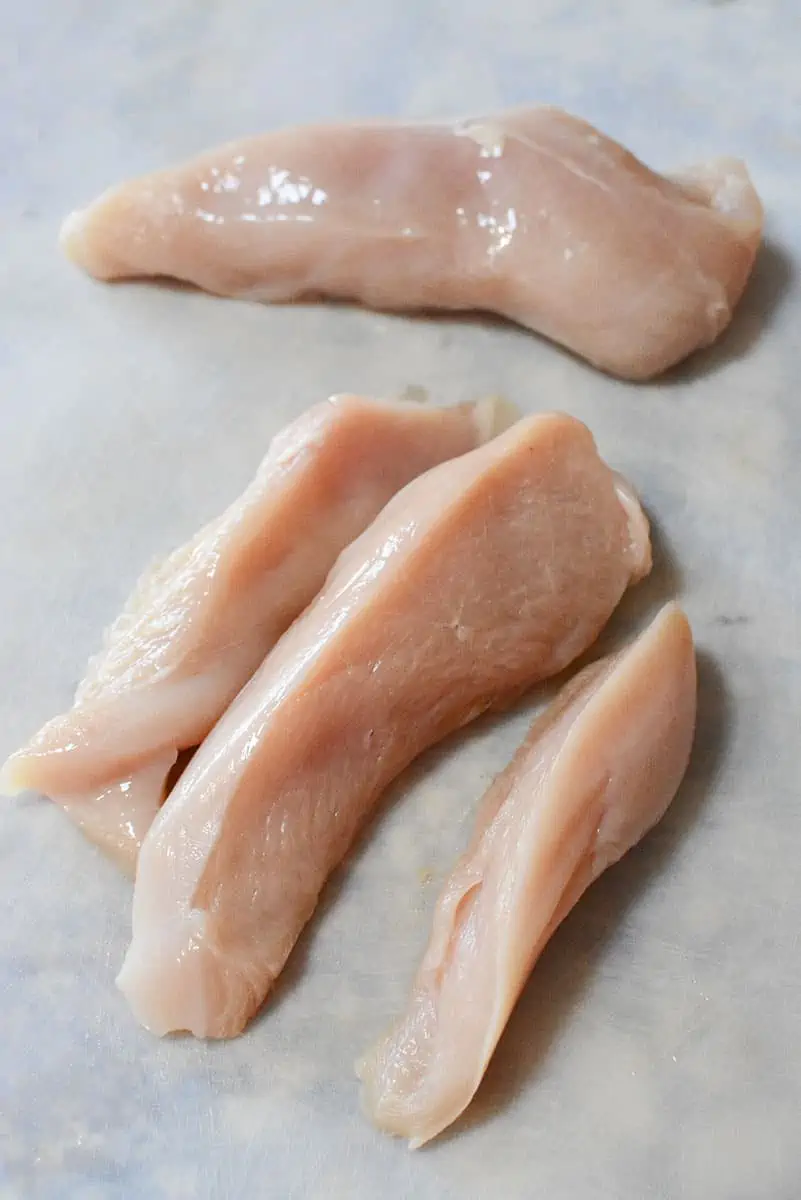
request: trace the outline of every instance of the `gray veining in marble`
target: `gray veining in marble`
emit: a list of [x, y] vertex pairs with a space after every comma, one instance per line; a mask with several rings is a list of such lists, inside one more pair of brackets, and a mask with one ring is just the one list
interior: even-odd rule
[[[422, 946], [437, 884], [464, 841], [478, 797], [524, 731], [526, 712], [478, 727], [425, 759], [403, 782], [327, 899], [268, 1008], [243, 1038], [223, 1046], [152, 1038], [134, 1024], [112, 982], [126, 946], [131, 886], [47, 804], [27, 799], [0, 806], [0, 1200], [173, 1200], [413, 1198], [419, 1200], [795, 1199], [801, 1192], [801, 804], [799, 800], [801, 404], [801, 214], [801, 12], [795, 0], [620, 0], [581, 4], [567, 0], [361, 0], [274, 2], [167, 0], [155, 3], [43, 0], [1, 8], [0, 36], [0, 756], [66, 703], [84, 662], [144, 563], [182, 539], [242, 488], [273, 431], [308, 404], [337, 389], [390, 393], [417, 382], [445, 401], [501, 390], [527, 409], [564, 407], [590, 423], [605, 455], [634, 479], [657, 523], [659, 562], [650, 581], [626, 602], [615, 629], [635, 628], [667, 595], [683, 597], [701, 649], [699, 737], [689, 776], [663, 826], [588, 894], [548, 947], [518, 1007], [475, 1105], [449, 1136], [414, 1156], [361, 1121], [351, 1061], [401, 1005]], [[540, 98], [572, 107], [661, 167], [727, 151], [746, 157], [766, 203], [768, 243], [734, 327], [722, 343], [661, 384], [637, 388], [608, 380], [530, 335], [481, 321], [413, 320], [324, 307], [269, 309], [147, 286], [101, 287], [62, 261], [54, 242], [61, 215], [111, 182], [246, 131], [315, 118], [472, 112]]]

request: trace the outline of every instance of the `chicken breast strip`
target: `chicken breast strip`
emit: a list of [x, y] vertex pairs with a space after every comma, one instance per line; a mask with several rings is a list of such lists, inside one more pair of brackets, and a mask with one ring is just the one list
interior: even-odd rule
[[118, 981], [139, 1020], [158, 1034], [186, 1029], [203, 1038], [236, 1035], [262, 1003], [315, 907], [321, 890], [385, 788], [422, 751], [492, 706], [509, 701], [531, 684], [562, 669], [593, 642], [630, 582], [650, 570], [649, 528], [635, 497], [600, 458], [587, 427], [567, 416], [545, 415], [523, 420], [484, 447], [426, 473], [394, 498], [372, 526], [343, 553], [319, 597], [285, 635], [198, 751], [145, 838], [139, 859], [133, 906], [133, 938]]
[[394, 493], [416, 476], [442, 461], [472, 450], [509, 425], [517, 415], [509, 404], [493, 400], [447, 408], [338, 395], [308, 411], [275, 438], [251, 485], [223, 514], [144, 576], [108, 634], [102, 652], [90, 662], [71, 711], [52, 720], [7, 762], [0, 777], [1, 791], [37, 790], [60, 802], [87, 835], [133, 873], [138, 848], [163, 799], [167, 777], [180, 751], [200, 743], [281, 635], [318, 592], [340, 551], [368, 526]]
[[65, 222], [61, 238], [69, 257], [98, 279], [171, 275], [214, 293], [275, 302], [317, 296], [356, 300], [378, 309], [485, 310], [498, 313], [554, 340], [608, 372], [630, 379], [649, 379], [715, 339], [729, 322], [749, 276], [761, 237], [763, 208], [742, 162], [716, 159], [673, 179], [658, 175], [593, 126], [554, 107], [532, 107], [468, 121], [445, 124], [374, 124], [290, 129], [235, 141], [184, 164], [113, 188]]
[[630, 648], [586, 668], [567, 685], [535, 724], [513, 760], [485, 795], [470, 846], [447, 881], [436, 904], [431, 937], [402, 1020], [358, 1066], [366, 1112], [380, 1128], [407, 1138], [415, 1148], [442, 1132], [464, 1111], [477, 1089], [518, 996], [549, 937], [594, 880], [638, 841], [663, 815], [684, 776], [693, 738], [696, 709], [696, 681], [693, 639], [685, 614], [670, 603]]

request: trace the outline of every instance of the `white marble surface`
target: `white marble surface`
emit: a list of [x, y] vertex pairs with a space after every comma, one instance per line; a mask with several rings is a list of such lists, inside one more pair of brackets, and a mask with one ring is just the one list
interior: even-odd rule
[[[650, 581], [626, 602], [616, 629], [634, 627], [669, 594], [684, 598], [701, 646], [700, 734], [688, 780], [659, 831], [592, 890], [551, 943], [523, 996], [476, 1103], [453, 1134], [414, 1156], [361, 1120], [351, 1061], [402, 1003], [425, 936], [436, 885], [464, 840], [478, 796], [523, 732], [526, 713], [475, 730], [429, 757], [403, 781], [296, 953], [275, 998], [245, 1037], [224, 1046], [154, 1039], [135, 1026], [113, 983], [128, 934], [130, 886], [45, 802], [4, 802], [0, 812], [0, 1189], [1, 1200], [348, 1198], [609, 1200], [613, 1197], [794, 1200], [801, 1192], [801, 902], [798, 708], [801, 691], [799, 510], [801, 255], [801, 13], [795, 0], [620, 0], [590, 5], [558, 0], [353, 0], [250, 4], [242, 0], [41, 3], [4, 7], [0, 35], [0, 756], [67, 701], [85, 660], [143, 564], [218, 510], [246, 482], [272, 432], [306, 405], [337, 389], [389, 392], [420, 382], [445, 401], [500, 389], [526, 409], [564, 407], [590, 423], [606, 456], [634, 478], [658, 525], [658, 563]], [[609, 381], [528, 334], [478, 321], [397, 319], [340, 308], [266, 309], [150, 286], [95, 286], [62, 260], [54, 243], [60, 216], [110, 182], [245, 131], [319, 117], [470, 112], [539, 98], [571, 106], [661, 167], [724, 151], [746, 156], [767, 206], [769, 241], [740, 314], [724, 343], [660, 385], [637, 388]]]

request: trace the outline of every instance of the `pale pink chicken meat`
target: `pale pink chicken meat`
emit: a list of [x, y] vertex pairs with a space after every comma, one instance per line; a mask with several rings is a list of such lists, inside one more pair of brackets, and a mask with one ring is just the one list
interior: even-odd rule
[[347, 299], [384, 310], [482, 310], [495, 312], [562, 344], [604, 370], [635, 380], [654, 376], [715, 339], [727, 325], [749, 276], [762, 235], [762, 206], [743, 163], [729, 158], [715, 159], [672, 179], [655, 173], [615, 142], [581, 120], [553, 107], [533, 107], [455, 123], [299, 127], [232, 142], [179, 166], [114, 187], [66, 221], [61, 238], [69, 257], [99, 279], [170, 275], [217, 294], [277, 302], [319, 296]]
[[35, 790], [57, 799], [85, 833], [132, 872], [140, 843], [163, 800], [167, 777], [181, 750], [199, 744], [284, 631], [315, 596], [340, 551], [369, 525], [391, 496], [414, 477], [445, 460], [470, 451], [508, 425], [515, 415], [509, 405], [493, 400], [447, 408], [340, 395], [312, 408], [275, 437], [251, 485], [222, 515], [143, 576], [79, 686], [72, 709], [47, 723], [2, 769], [0, 791]]
[[368, 530], [344, 552], [315, 602], [284, 636], [197, 752], [142, 844], [134, 893], [132, 942], [118, 981], [139, 1020], [157, 1034], [186, 1029], [202, 1037], [235, 1036], [260, 1006], [317, 903], [319, 893], [387, 785], [423, 750], [492, 706], [506, 703], [539, 679], [559, 672], [593, 642], [629, 584], [651, 569], [648, 524], [631, 490], [602, 462], [587, 427], [567, 416], [545, 415], [523, 420], [480, 449], [426, 473], [396, 496]]
[[402, 1020], [358, 1065], [366, 1113], [380, 1127], [419, 1146], [442, 1132], [464, 1111], [478, 1087], [517, 998], [547, 940], [592, 882], [640, 840], [663, 815], [684, 776], [693, 740], [696, 709], [695, 657], [691, 630], [682, 610], [670, 603], [629, 648], [588, 667], [566, 685], [534, 725], [513, 760], [485, 795], [469, 848], [448, 879], [436, 904], [431, 937]]

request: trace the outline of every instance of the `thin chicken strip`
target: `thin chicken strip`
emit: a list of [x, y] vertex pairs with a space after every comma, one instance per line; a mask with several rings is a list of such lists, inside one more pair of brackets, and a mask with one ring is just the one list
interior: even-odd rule
[[133, 939], [118, 981], [139, 1020], [158, 1034], [184, 1029], [205, 1037], [235, 1036], [259, 1008], [316, 905], [320, 891], [384, 789], [423, 750], [494, 705], [509, 701], [534, 682], [561, 670], [592, 643], [630, 582], [650, 570], [649, 528], [635, 497], [600, 458], [587, 427], [567, 416], [544, 415], [522, 421], [490, 443], [419, 478], [392, 500], [370, 529], [344, 552], [316, 601], [284, 636], [199, 750], [143, 841], [133, 902]]
[[73, 709], [50, 722], [7, 762], [0, 777], [0, 791], [38, 790], [58, 801], [89, 836], [132, 872], [142, 839], [163, 800], [167, 777], [180, 751], [199, 744], [278, 639], [320, 589], [339, 552], [368, 526], [392, 495], [419, 474], [447, 459], [470, 451], [507, 426], [517, 413], [495, 399], [448, 409], [340, 395], [312, 408], [275, 438], [251, 485], [224, 513], [142, 578], [77, 690]]
[[498, 777], [483, 801], [471, 844], [446, 883], [436, 905], [431, 938], [402, 1021], [358, 1066], [366, 1112], [379, 1127], [408, 1139], [414, 1148], [439, 1134], [464, 1111], [478, 1087], [517, 998], [546, 942], [589, 885], [641, 838], [663, 816], [685, 773], [694, 732], [696, 705], [695, 658], [691, 630], [683, 611], [671, 603], [627, 650], [590, 666], [573, 679], [534, 725], [508, 768]]
[[633, 379], [651, 378], [716, 338], [729, 322], [749, 276], [762, 235], [762, 206], [742, 162], [719, 158], [670, 180], [651, 171], [625, 149], [581, 120], [553, 107], [534, 107], [451, 124], [382, 124], [297, 128], [236, 141], [176, 167], [113, 188], [65, 222], [61, 240], [69, 256], [98, 279], [170, 275], [218, 294], [277, 302], [312, 296], [344, 298], [387, 310], [440, 309], [493, 311], [545, 335], [613, 374]]

